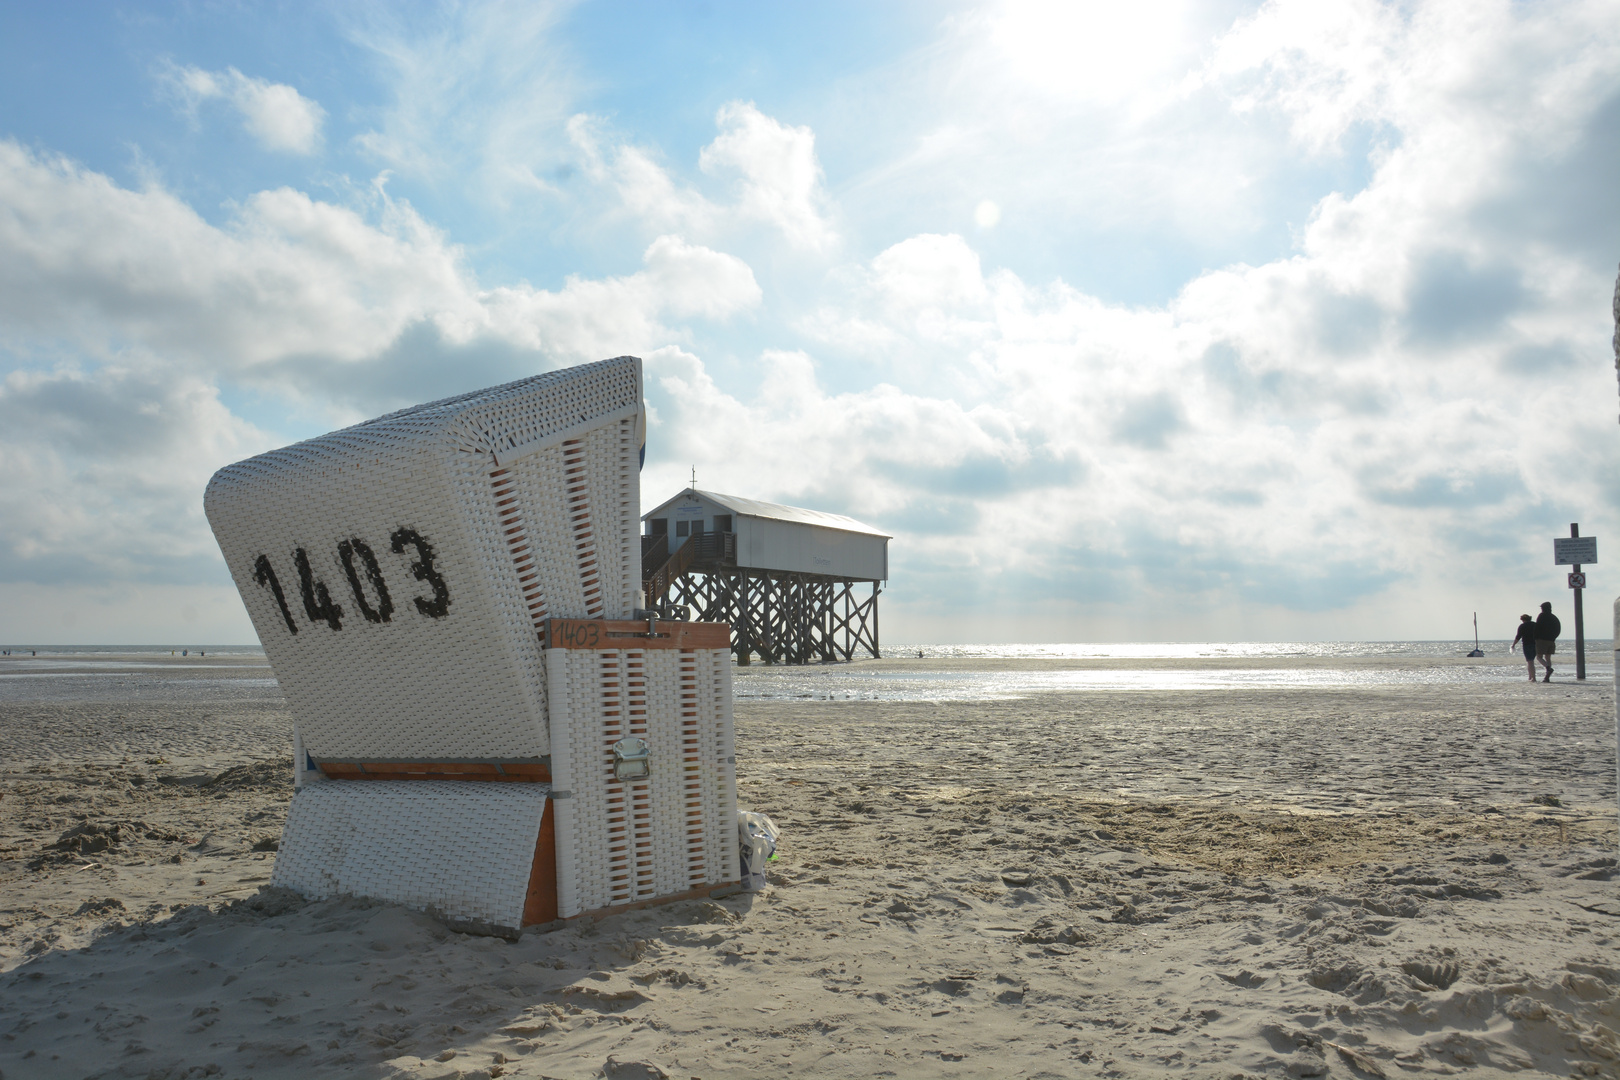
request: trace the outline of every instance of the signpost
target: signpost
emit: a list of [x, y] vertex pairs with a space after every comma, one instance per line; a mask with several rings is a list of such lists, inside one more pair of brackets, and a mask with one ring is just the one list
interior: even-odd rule
[[1582, 594], [1586, 584], [1586, 576], [1582, 571], [1582, 564], [1595, 564], [1597, 560], [1596, 537], [1580, 537], [1578, 523], [1570, 523], [1570, 539], [1554, 538], [1555, 565], [1572, 565], [1572, 571], [1568, 576], [1568, 587], [1574, 591], [1574, 603], [1576, 650], [1576, 680], [1585, 680], [1584, 630]]

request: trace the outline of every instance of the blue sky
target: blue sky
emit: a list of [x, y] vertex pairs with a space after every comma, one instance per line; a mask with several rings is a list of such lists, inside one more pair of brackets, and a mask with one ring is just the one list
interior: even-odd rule
[[896, 533], [884, 631], [894, 641], [1461, 637], [1473, 610], [1499, 635], [1543, 597], [1569, 607], [1549, 544], [1571, 521], [1612, 536], [1619, 482], [1610, 303], [1620, 239], [1620, 3], [1160, 3], [1088, 3], [291, 5], [0, 5], [0, 639], [17, 642], [248, 641], [252, 636], [200, 513], [202, 484], [220, 464], [413, 402], [608, 355], [644, 356], [653, 418], [643, 502], [656, 505], [696, 467], [703, 487], [848, 513]]

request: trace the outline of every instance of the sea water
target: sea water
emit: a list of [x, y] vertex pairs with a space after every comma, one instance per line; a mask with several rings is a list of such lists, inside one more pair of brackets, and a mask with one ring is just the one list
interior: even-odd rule
[[[1466, 658], [1473, 641], [1374, 642], [949, 644], [896, 644], [885, 647], [883, 660], [801, 666], [759, 664], [733, 668], [735, 697], [740, 701], [798, 700], [957, 701], [1008, 699], [1046, 692], [1201, 691], [1287, 689], [1364, 686], [1505, 684], [1526, 679], [1523, 657], [1502, 641], [1481, 642], [1484, 658]], [[261, 649], [237, 646], [203, 646], [204, 657], [171, 655], [169, 646], [14, 647], [0, 661], [0, 701], [192, 701], [214, 699], [276, 699], [281, 695]], [[1587, 640], [1587, 684], [1613, 680], [1612, 648], [1608, 639]], [[1573, 641], [1555, 656], [1555, 683], [1574, 680]]]
[[[1144, 643], [987, 645], [895, 645], [885, 648], [885, 663], [736, 668], [734, 693], [739, 700], [855, 700], [948, 701], [1004, 699], [1051, 691], [1201, 691], [1501, 683], [1527, 680], [1523, 654], [1509, 651], [1507, 640], [1480, 643], [1484, 658], [1466, 658], [1474, 641], [1401, 642]], [[1587, 640], [1587, 683], [1611, 682], [1614, 674], [1610, 641]], [[1554, 682], [1574, 679], [1573, 641], [1565, 652], [1554, 657]], [[1024, 667], [1002, 665], [1007, 661], [1046, 661]], [[1000, 662], [974, 671], [973, 660]], [[929, 661], [952, 661], [942, 670]], [[917, 671], [905, 671], [907, 660], [917, 665]]]

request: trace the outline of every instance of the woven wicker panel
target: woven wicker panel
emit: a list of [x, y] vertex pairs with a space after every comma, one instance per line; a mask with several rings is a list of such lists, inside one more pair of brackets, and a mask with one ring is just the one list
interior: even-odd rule
[[310, 754], [318, 759], [523, 759], [549, 753], [544, 666], [537, 629], [548, 615], [625, 617], [636, 606], [639, 586], [637, 416], [641, 406], [641, 361], [626, 357], [554, 372], [410, 409], [228, 466], [215, 475], [204, 498], [208, 517]]
[[[700, 650], [699, 655], [706, 669], [700, 669], [701, 691], [706, 695], [698, 711], [698, 737], [702, 759], [713, 764], [700, 778], [700, 803], [709, 821], [719, 820], [730, 825], [729, 829], [705, 828], [702, 835], [706, 872], [711, 880], [734, 881], [740, 878], [738, 842], [735, 824], [738, 812], [731, 656], [729, 650]], [[688, 844], [696, 843], [689, 823]]]
[[302, 787], [292, 798], [271, 884], [290, 888], [313, 900], [342, 895], [366, 896], [429, 911], [449, 919], [475, 921], [493, 929], [514, 931], [520, 928], [525, 898], [548, 792], [546, 784], [491, 784], [450, 781], [379, 782], [373, 781], [326, 781]]
[[[568, 916], [737, 881], [735, 752], [732, 728], [729, 651], [721, 649], [555, 649], [547, 650], [552, 740], [551, 776], [556, 795], [557, 869], [559, 914]], [[652, 752], [650, 777], [621, 781], [614, 776], [613, 744], [625, 738], [645, 738]]]

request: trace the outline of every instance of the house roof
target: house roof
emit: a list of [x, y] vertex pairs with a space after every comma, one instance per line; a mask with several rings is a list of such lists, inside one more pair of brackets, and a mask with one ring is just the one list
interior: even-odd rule
[[[740, 516], [773, 519], [869, 535], [888, 539], [892, 536], [847, 516], [688, 488], [688, 492], [710, 500]], [[664, 510], [682, 496], [677, 496], [642, 517], [644, 520]]]

